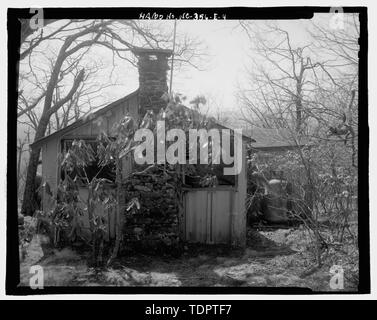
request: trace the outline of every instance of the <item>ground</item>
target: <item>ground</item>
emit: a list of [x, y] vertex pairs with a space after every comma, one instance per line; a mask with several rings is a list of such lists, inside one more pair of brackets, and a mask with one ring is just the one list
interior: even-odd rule
[[[308, 240], [306, 231], [302, 228], [278, 229], [267, 231], [248, 230], [247, 249], [232, 250], [224, 246], [187, 246], [184, 254], [177, 258], [167, 256], [130, 255], [116, 261], [111, 268], [95, 269], [87, 266], [88, 254], [80, 253], [70, 248], [59, 250], [55, 249], [48, 252], [42, 250], [43, 244], [46, 240], [42, 235], [34, 235], [29, 243], [24, 247], [23, 259], [20, 266], [21, 286], [28, 286], [30, 277], [30, 266], [38, 264], [44, 268], [44, 286], [202, 286], [281, 287], [298, 287], [309, 288], [315, 291], [331, 291], [329, 284], [331, 276], [329, 272], [331, 265], [327, 264], [320, 268], [313, 268], [313, 262], [307, 249]], [[357, 290], [356, 284], [345, 276], [344, 286], [346, 290]]]

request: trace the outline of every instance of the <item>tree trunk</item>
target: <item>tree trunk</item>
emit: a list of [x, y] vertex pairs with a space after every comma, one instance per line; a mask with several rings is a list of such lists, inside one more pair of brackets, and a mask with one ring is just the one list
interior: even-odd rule
[[23, 145], [21, 144], [18, 151], [18, 155], [17, 170], [17, 195], [19, 198], [19, 188], [21, 173], [20, 174], [21, 166], [23, 149]]
[[301, 133], [302, 125], [302, 108], [301, 101], [299, 100], [297, 101], [296, 110], [296, 131], [297, 133]]
[[40, 153], [40, 149], [36, 149], [31, 151], [29, 161], [26, 180], [24, 193], [21, 212], [24, 215], [32, 216], [37, 205], [35, 202], [35, 181]]
[[[35, 181], [37, 170], [40, 154], [40, 148], [32, 148], [30, 155], [27, 171], [27, 176], [26, 178], [24, 194], [22, 204], [21, 213], [24, 215], [32, 216], [36, 208], [35, 197]], [[41, 139], [45, 134], [47, 127], [49, 121], [44, 119], [42, 117], [38, 126], [34, 141]]]
[[302, 127], [302, 100], [301, 96], [302, 92], [301, 77], [298, 83], [297, 82], [296, 99], [296, 129], [295, 129], [297, 133], [301, 133]]

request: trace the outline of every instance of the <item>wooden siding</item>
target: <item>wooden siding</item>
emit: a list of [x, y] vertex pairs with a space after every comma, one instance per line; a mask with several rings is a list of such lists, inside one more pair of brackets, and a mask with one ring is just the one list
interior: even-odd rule
[[185, 240], [190, 242], [194, 242], [207, 243], [207, 233], [208, 217], [211, 213], [208, 207], [208, 192], [199, 190], [194, 190], [186, 193], [184, 197], [185, 224]]
[[114, 124], [121, 120], [127, 113], [130, 113], [134, 119], [138, 119], [138, 103], [137, 96], [134, 96], [111, 109], [95, 118], [89, 122], [79, 127], [68, 132], [61, 137], [64, 139], [70, 139], [80, 137], [97, 137], [101, 132], [105, 132], [109, 135], [111, 134], [111, 130]]
[[[41, 152], [42, 152], [42, 183], [48, 183], [51, 191], [55, 196], [58, 182], [58, 173], [56, 168], [58, 167], [58, 146], [59, 148], [58, 142], [55, 138], [43, 145]], [[42, 200], [42, 211], [47, 212], [52, 208], [53, 204], [50, 197], [45, 195], [45, 189], [43, 189]]]
[[42, 177], [44, 181], [49, 183], [50, 187], [55, 191], [57, 184], [57, 178], [58, 178], [56, 169], [58, 164], [58, 141], [54, 140], [51, 140], [43, 146], [42, 151]]
[[[56, 195], [57, 187], [60, 177], [60, 165], [58, 161], [58, 156], [61, 151], [61, 141], [65, 139], [85, 138], [90, 139], [95, 139], [102, 130], [108, 134], [111, 134], [111, 129], [114, 124], [122, 119], [126, 113], [130, 113], [136, 119], [138, 119], [138, 100], [137, 95], [130, 96], [130, 98], [115, 106], [110, 110], [86, 123], [63, 134], [57, 135], [43, 142], [41, 146], [42, 154], [42, 176], [43, 182], [48, 182], [54, 196]], [[114, 229], [114, 220], [113, 213], [98, 207], [98, 212], [103, 212], [104, 217], [109, 225], [108, 230], [108, 237], [113, 237], [115, 232]], [[125, 157], [123, 161], [123, 174], [126, 175], [130, 173], [132, 169], [132, 157]], [[44, 194], [42, 203], [44, 213], [48, 211], [52, 208], [53, 202], [50, 197]], [[87, 190], [81, 188], [80, 193], [83, 198], [87, 197]], [[89, 223], [87, 216], [82, 219], [85, 226], [88, 227]]]
[[[115, 208], [109, 209], [105, 209], [103, 205], [100, 204], [95, 207], [94, 211], [94, 215], [102, 217], [103, 220], [106, 227], [106, 234], [105, 239], [107, 240], [115, 238], [115, 222], [114, 218], [115, 214]], [[82, 232], [82, 236], [86, 237], [90, 237], [90, 228], [88, 212], [85, 210], [83, 216], [80, 217]], [[79, 191], [80, 198], [85, 202], [88, 197], [88, 188], [80, 188]], [[84, 209], [84, 202], [82, 205]]]
[[[243, 142], [242, 171], [237, 177], [237, 184], [235, 188], [229, 187], [219, 187], [210, 189], [195, 189], [185, 192], [183, 199], [183, 209], [180, 215], [180, 227], [182, 238], [190, 242], [211, 243], [224, 243], [236, 246], [244, 246], [246, 242], [246, 210], [245, 206], [246, 196], [246, 143]], [[60, 151], [60, 141], [66, 139], [83, 138], [83, 137], [95, 139], [102, 129], [109, 134], [114, 123], [118, 121], [128, 112], [138, 120], [138, 101], [136, 95], [116, 106], [104, 114], [81, 126], [45, 141], [42, 146], [42, 172], [43, 180], [49, 183], [52, 191], [55, 196], [58, 182], [59, 164], [57, 158]], [[103, 216], [108, 226], [108, 239], [115, 235], [113, 210], [109, 211], [99, 207], [95, 210]], [[123, 167], [123, 175], [127, 176], [132, 170], [133, 157], [124, 158]], [[85, 227], [89, 227], [89, 222], [87, 216], [82, 220]], [[79, 191], [83, 198], [87, 197], [87, 190], [83, 189]], [[44, 197], [44, 211], [48, 210], [47, 197]]]
[[197, 189], [187, 192], [185, 196], [185, 204], [184, 204], [186, 220], [185, 221], [185, 229], [186, 241], [193, 242], [212, 244], [217, 243], [230, 244], [231, 238], [231, 212], [232, 205], [234, 190], [217, 190], [215, 188], [203, 190]]
[[232, 246], [240, 247], [244, 247], [246, 244], [246, 233], [247, 229], [246, 222], [246, 207], [247, 185], [247, 168], [246, 151], [247, 147], [245, 142], [243, 142], [242, 153], [242, 172], [238, 175], [237, 184], [237, 191], [234, 195], [234, 201], [231, 203], [233, 204], [231, 220], [231, 242]]

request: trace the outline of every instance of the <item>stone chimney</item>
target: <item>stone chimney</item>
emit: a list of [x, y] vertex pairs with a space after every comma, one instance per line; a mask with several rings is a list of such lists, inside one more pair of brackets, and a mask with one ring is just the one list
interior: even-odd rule
[[162, 49], [155, 49], [135, 48], [131, 51], [138, 57], [139, 85], [139, 103], [140, 107], [139, 114], [143, 117], [147, 110], [153, 110], [156, 115], [159, 112], [161, 108], [165, 107], [167, 103], [162, 97], [164, 93], [168, 93], [167, 76], [167, 71], [169, 70], [168, 59], [172, 54], [172, 50]]

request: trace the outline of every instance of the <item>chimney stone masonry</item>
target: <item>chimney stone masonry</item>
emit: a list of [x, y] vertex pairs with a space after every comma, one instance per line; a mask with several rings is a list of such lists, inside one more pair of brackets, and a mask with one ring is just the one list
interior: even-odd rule
[[168, 92], [167, 77], [167, 71], [170, 69], [168, 63], [168, 58], [172, 55], [172, 51], [167, 49], [154, 49], [136, 48], [132, 51], [138, 58], [139, 84], [139, 102], [140, 108], [139, 112], [142, 118], [148, 110], [152, 110], [156, 115], [160, 110], [160, 109], [166, 106], [166, 101], [161, 97]]

